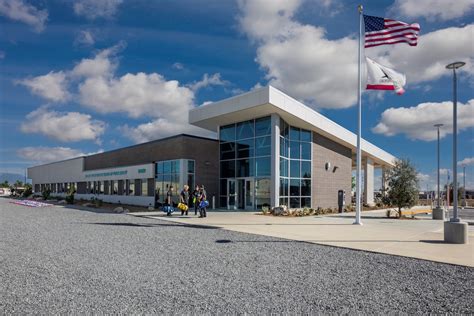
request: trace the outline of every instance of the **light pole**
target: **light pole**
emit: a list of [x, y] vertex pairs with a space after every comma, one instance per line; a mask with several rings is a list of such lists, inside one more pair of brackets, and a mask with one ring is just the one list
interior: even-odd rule
[[467, 166], [463, 165], [463, 205], [461, 206], [465, 207], [467, 206], [466, 197], [466, 184], [465, 171], [466, 167]]
[[433, 126], [437, 128], [437, 206], [432, 212], [432, 219], [437, 219], [444, 220], [444, 210], [441, 206], [440, 201], [440, 127], [444, 126], [442, 124], [436, 124]]
[[465, 62], [457, 61], [446, 66], [447, 69], [453, 69], [453, 170], [453, 216], [450, 221], [444, 223], [444, 238], [446, 242], [461, 244], [465, 244], [468, 243], [468, 235], [467, 231], [468, 227], [466, 222], [461, 222], [458, 216], [458, 195], [457, 172], [457, 86], [456, 69], [457, 69], [465, 65]]
[[466, 64], [463, 62], [455, 62], [446, 66], [447, 69], [453, 69], [453, 216], [450, 220], [454, 222], [459, 222], [460, 220], [458, 217], [458, 195], [457, 172], [457, 83], [456, 70]]

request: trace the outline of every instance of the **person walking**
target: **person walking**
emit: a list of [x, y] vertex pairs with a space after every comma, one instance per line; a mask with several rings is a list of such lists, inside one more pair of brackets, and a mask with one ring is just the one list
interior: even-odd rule
[[204, 185], [201, 185], [200, 188], [200, 198], [199, 202], [200, 218], [207, 217], [207, 213], [206, 210], [207, 206], [204, 204], [207, 204], [207, 194]]
[[183, 189], [180, 194], [180, 203], [184, 204], [186, 207], [185, 209], [181, 209], [181, 215], [188, 215], [189, 194], [189, 186], [184, 184]]
[[169, 207], [167, 209], [167, 216], [171, 216], [172, 211], [173, 207], [173, 200], [172, 202], [173, 196], [173, 187], [174, 186], [170, 185], [168, 190], [166, 194], [166, 197], [165, 206]]
[[194, 207], [195, 213], [196, 216], [199, 208], [200, 196], [200, 190], [199, 185], [196, 185], [194, 190], [192, 194]]

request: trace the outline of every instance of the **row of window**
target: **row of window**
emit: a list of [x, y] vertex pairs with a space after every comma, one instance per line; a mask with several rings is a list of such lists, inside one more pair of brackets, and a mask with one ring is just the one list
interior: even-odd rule
[[233, 142], [233, 141], [251, 138], [269, 135], [271, 135], [271, 120], [270, 116], [261, 118], [242, 122], [234, 124], [227, 125], [220, 128], [220, 141], [223, 142]]
[[261, 177], [270, 176], [271, 172], [271, 162], [270, 157], [260, 157], [258, 158], [252, 158], [242, 159], [223, 161], [220, 162], [220, 172], [221, 178], [249, 177], [255, 177], [253, 176]]
[[79, 194], [113, 195], [123, 195], [148, 196], [148, 179], [133, 179], [129, 180], [114, 180], [96, 181], [82, 182], [60, 183], [36, 184], [35, 187], [35, 192], [41, 192], [48, 190], [53, 193], [68, 193], [72, 187]]

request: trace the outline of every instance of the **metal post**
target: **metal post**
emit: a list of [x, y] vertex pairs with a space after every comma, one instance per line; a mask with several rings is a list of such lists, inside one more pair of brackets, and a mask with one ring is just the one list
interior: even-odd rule
[[441, 205], [440, 200], [440, 127], [444, 125], [442, 124], [436, 124], [433, 126], [437, 127], [437, 208], [440, 208]]
[[458, 194], [457, 173], [457, 90], [456, 92], [457, 87], [457, 83], [456, 72], [455, 68], [453, 68], [453, 217], [451, 220], [455, 222], [459, 221], [458, 216]]
[[467, 205], [466, 196], [466, 192], [465, 171], [466, 166], [464, 164], [463, 167], [463, 203], [464, 201], [463, 206], [466, 207]]
[[355, 220], [354, 224], [361, 225], [361, 161], [361, 119], [362, 115], [361, 114], [362, 110], [361, 105], [361, 66], [362, 44], [363, 6], [359, 4], [358, 8], [359, 16], [359, 36], [358, 59], [358, 122], [357, 145], [357, 151], [356, 158], [357, 162], [356, 181], [356, 213]]

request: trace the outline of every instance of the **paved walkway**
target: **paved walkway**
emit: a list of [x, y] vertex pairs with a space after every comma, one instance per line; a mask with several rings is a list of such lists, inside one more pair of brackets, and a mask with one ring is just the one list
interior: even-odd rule
[[129, 215], [151, 217], [169, 221], [195, 225], [203, 225], [222, 228], [228, 230], [308, 242], [319, 244], [383, 253], [474, 267], [474, 227], [469, 225], [469, 232], [470, 244], [462, 245], [448, 244], [444, 243], [443, 222], [424, 218], [415, 220], [409, 219], [402, 220], [385, 218], [385, 212], [381, 211], [363, 212], [362, 217], [363, 226], [353, 225], [353, 213], [347, 213], [339, 215], [299, 217], [284, 217], [266, 216], [250, 212], [227, 212], [217, 211], [208, 213], [208, 217], [203, 219], [192, 216], [183, 216], [175, 215], [168, 217], [160, 212], [152, 212], [134, 213]]

